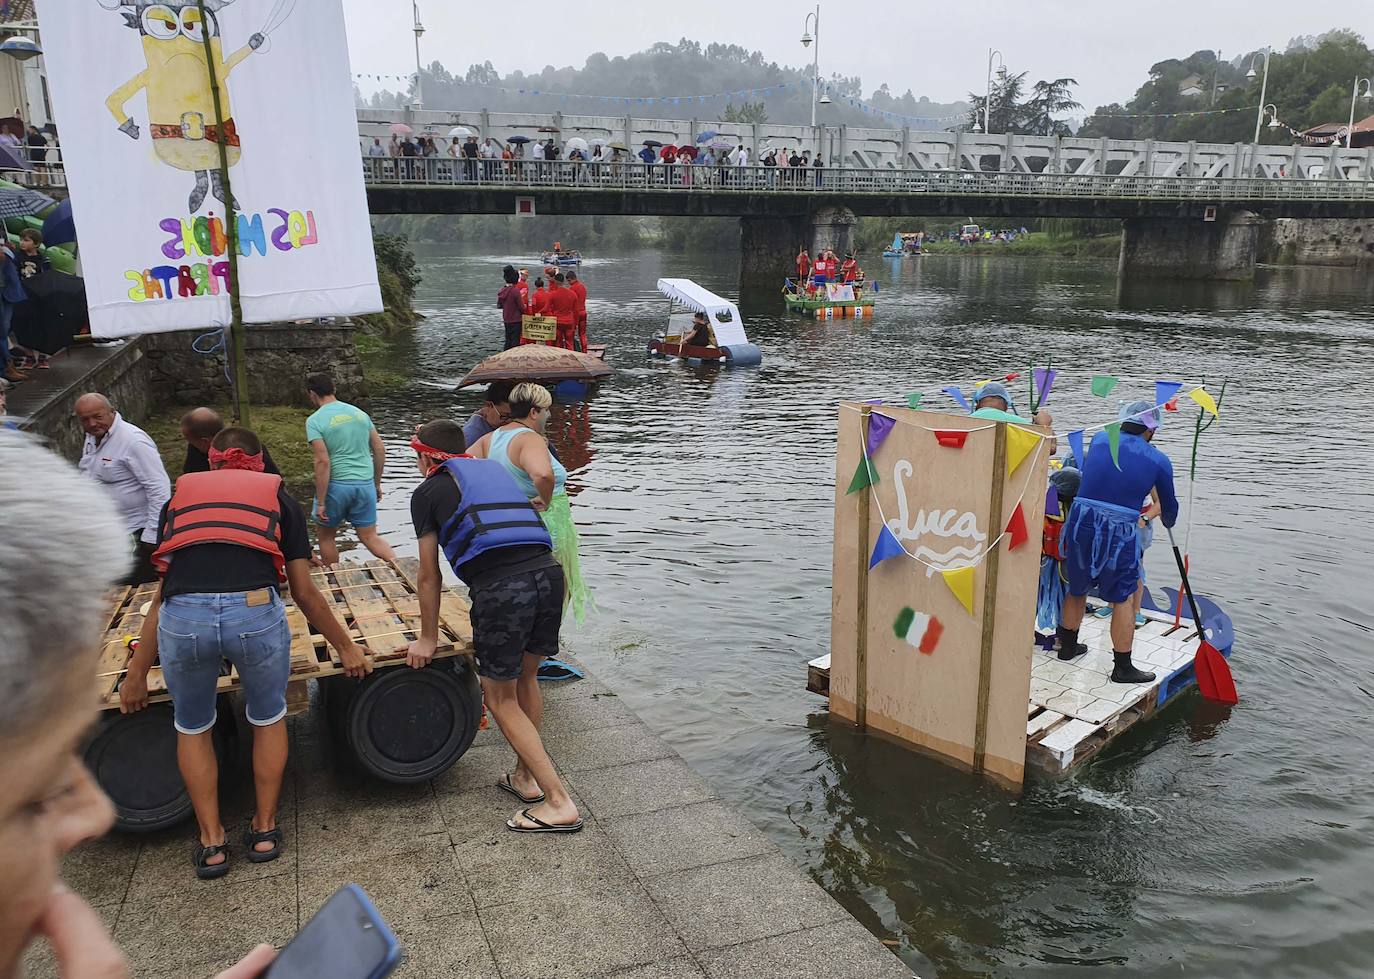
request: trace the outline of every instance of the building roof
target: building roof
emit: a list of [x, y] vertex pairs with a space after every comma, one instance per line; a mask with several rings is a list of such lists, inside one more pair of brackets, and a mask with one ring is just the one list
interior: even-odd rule
[[[1343, 122], [1328, 122], [1303, 131], [1300, 135], [1304, 137], [1329, 137], [1345, 131], [1347, 123]], [[1374, 114], [1354, 123], [1352, 132], [1357, 135], [1364, 133], [1374, 133]]]

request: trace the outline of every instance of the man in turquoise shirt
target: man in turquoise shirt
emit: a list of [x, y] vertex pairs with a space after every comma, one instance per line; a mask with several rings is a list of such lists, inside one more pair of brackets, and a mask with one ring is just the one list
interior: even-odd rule
[[[1015, 408], [1008, 390], [1003, 383], [996, 381], [989, 381], [977, 387], [974, 393], [974, 410], [970, 413], [973, 418], [1006, 422], [1014, 424], [1029, 425], [1033, 424], [1052, 429], [1054, 419], [1048, 409], [1042, 408], [1036, 411], [1033, 419], [1022, 417], [1015, 413]], [[1051, 436], [1049, 447], [1049, 454], [1052, 458], [1057, 450], [1057, 441]]]
[[376, 531], [377, 514], [376, 505], [382, 497], [381, 483], [385, 464], [385, 447], [369, 416], [360, 409], [337, 399], [333, 380], [328, 374], [316, 373], [307, 378], [308, 397], [317, 410], [306, 420], [306, 432], [313, 454], [316, 493], [313, 510], [322, 562], [333, 566], [339, 559], [336, 537], [340, 524], [346, 522], [354, 527], [360, 541], [374, 556], [389, 561], [395, 558], [395, 552]]

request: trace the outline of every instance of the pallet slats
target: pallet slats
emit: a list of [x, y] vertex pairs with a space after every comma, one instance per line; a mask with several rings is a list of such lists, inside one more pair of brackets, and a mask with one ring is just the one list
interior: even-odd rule
[[[347, 563], [311, 574], [329, 607], [356, 640], [368, 643], [375, 666], [403, 663], [407, 641], [419, 635], [420, 617], [413, 572], [404, 565], [375, 561], [359, 565]], [[142, 606], [153, 598], [155, 584], [111, 593], [106, 640], [97, 669], [97, 690], [103, 710], [119, 708], [118, 688], [131, 655], [125, 636], [137, 636], [143, 625]], [[288, 685], [288, 701], [293, 713], [308, 708], [306, 681], [343, 673], [343, 667], [332, 647], [310, 625], [301, 610], [285, 595], [287, 623], [291, 633], [291, 679]], [[472, 654], [471, 633], [466, 602], [458, 593], [446, 588], [441, 596], [439, 642], [435, 657]], [[150, 702], [169, 700], [159, 667], [155, 666], [148, 680]], [[226, 670], [217, 684], [221, 693], [238, 689], [239, 679], [235, 671]]]

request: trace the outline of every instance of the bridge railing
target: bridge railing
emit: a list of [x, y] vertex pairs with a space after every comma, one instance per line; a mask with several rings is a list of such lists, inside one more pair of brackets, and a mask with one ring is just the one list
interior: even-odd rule
[[618, 191], [661, 193], [854, 195], [1149, 199], [1203, 202], [1320, 200], [1374, 201], [1374, 181], [1244, 177], [1240, 178], [1180, 177], [910, 169], [739, 167], [657, 163], [463, 159], [446, 157], [364, 157], [364, 180], [371, 185], [455, 186], [525, 190]]

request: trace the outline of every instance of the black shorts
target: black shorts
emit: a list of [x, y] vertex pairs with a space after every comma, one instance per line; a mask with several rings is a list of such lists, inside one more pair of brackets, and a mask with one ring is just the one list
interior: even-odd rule
[[558, 653], [565, 586], [562, 568], [555, 565], [505, 577], [472, 591], [470, 615], [479, 676], [499, 681], [515, 680], [521, 676], [524, 653], [542, 657], [552, 657]]

